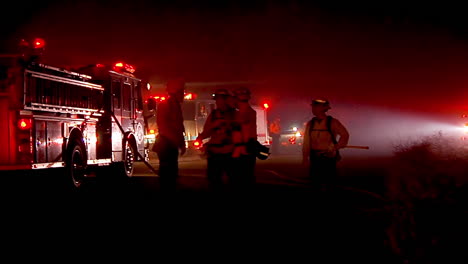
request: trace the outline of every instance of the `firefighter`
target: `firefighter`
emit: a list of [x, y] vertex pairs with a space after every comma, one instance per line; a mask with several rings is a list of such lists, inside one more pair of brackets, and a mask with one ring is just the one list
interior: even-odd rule
[[226, 175], [229, 181], [232, 181], [233, 166], [232, 165], [233, 158], [232, 157], [234, 146], [232, 139], [232, 129], [236, 111], [229, 102], [233, 99], [228, 90], [224, 89], [218, 89], [214, 92], [213, 97], [216, 103], [216, 108], [208, 116], [206, 120], [202, 131], [197, 138], [198, 142], [208, 138], [210, 139], [204, 146], [207, 157], [207, 176], [211, 191], [218, 192], [223, 189], [223, 176]]
[[178, 170], [178, 157], [186, 153], [186, 148], [184, 136], [185, 131], [182, 114], [181, 103], [183, 104], [185, 84], [182, 79], [169, 80], [166, 87], [168, 95], [168, 99], [159, 103], [156, 115], [156, 119], [158, 130], [158, 134], [152, 150], [157, 153], [159, 161], [159, 171], [161, 191], [165, 193], [175, 191], [177, 186]]
[[245, 87], [241, 87], [234, 90], [234, 94], [237, 103], [236, 122], [233, 133], [234, 149], [233, 153], [234, 173], [233, 178], [235, 187], [245, 190], [250, 190], [254, 187], [255, 181], [255, 174], [254, 174], [256, 163], [255, 147], [257, 142], [257, 115], [255, 110], [251, 106], [249, 102], [251, 98], [251, 93], [249, 89]]
[[313, 99], [311, 104], [312, 112], [314, 116], [306, 125], [303, 142], [303, 164], [309, 166], [309, 176], [314, 187], [321, 190], [332, 189], [336, 182], [337, 172], [337, 163], [340, 158], [339, 149], [343, 148], [347, 145], [349, 138], [349, 134], [346, 128], [338, 119], [334, 118], [327, 114], [328, 110], [331, 109], [329, 101], [324, 98]]
[[280, 118], [278, 117], [276, 117], [273, 122], [270, 123], [269, 127], [269, 131], [272, 138], [272, 153], [278, 154], [279, 150], [280, 140], [281, 127], [280, 124]]

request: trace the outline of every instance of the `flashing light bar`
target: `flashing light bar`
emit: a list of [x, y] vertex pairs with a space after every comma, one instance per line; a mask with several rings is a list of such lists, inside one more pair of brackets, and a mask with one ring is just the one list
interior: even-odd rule
[[136, 70], [134, 66], [121, 62], [118, 62], [114, 64], [114, 69], [118, 71], [122, 71], [122, 70], [133, 74]]

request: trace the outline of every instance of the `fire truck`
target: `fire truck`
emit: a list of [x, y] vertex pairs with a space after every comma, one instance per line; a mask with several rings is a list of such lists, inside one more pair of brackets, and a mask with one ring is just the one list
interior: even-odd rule
[[143, 104], [141, 90], [145, 88], [145, 83], [134, 75], [135, 68], [128, 64], [120, 62], [112, 65], [94, 64], [74, 70], [60, 68], [42, 64], [40, 60], [44, 45], [43, 39], [36, 39], [32, 42], [22, 41], [20, 54], [0, 55], [0, 145], [4, 148], [0, 153], [0, 171], [15, 171], [22, 170], [31, 171], [64, 168], [63, 178], [70, 188], [79, 189], [97, 167], [104, 167], [104, 171], [111, 168], [114, 173], [104, 173], [117, 178], [127, 178], [133, 175], [135, 161], [148, 161], [148, 146], [144, 140], [145, 132], [145, 124], [142, 112]]

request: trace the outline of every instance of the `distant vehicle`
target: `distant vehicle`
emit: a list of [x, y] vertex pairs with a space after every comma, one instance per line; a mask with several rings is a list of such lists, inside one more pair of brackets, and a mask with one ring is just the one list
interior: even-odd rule
[[257, 140], [263, 145], [270, 145], [271, 143], [271, 138], [269, 134], [267, 112], [268, 106], [266, 107], [265, 105], [259, 106], [255, 106], [255, 105], [251, 107], [256, 111], [257, 115]]
[[280, 152], [286, 153], [299, 151], [302, 149], [303, 137], [303, 133], [302, 128], [296, 127], [297, 126], [292, 126], [287, 129], [282, 131], [280, 137]]
[[134, 162], [148, 160], [148, 147], [144, 140], [145, 126], [142, 110], [143, 106], [141, 90], [145, 88], [143, 81], [134, 75], [135, 68], [128, 64], [120, 62], [112, 65], [94, 64], [75, 70], [68, 70], [40, 63], [41, 56], [45, 43], [43, 39], [36, 39], [31, 42], [21, 41], [21, 53], [0, 55], [0, 131], [0, 144], [3, 149], [0, 153], [0, 171], [35, 170], [57, 168], [65, 168], [64, 182], [72, 188], [80, 188], [93, 168], [101, 167], [113, 169], [113, 173], [107, 173], [114, 178], [133, 176]]

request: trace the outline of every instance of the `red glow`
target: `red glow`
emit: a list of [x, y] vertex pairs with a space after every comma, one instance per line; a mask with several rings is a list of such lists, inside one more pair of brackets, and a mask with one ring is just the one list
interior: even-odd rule
[[39, 48], [44, 48], [45, 46], [45, 41], [41, 38], [35, 38], [33, 44], [34, 42], [34, 48], [38, 49]]
[[267, 103], [263, 103], [263, 107], [264, 109], [268, 109], [269, 108], [269, 104]]
[[184, 95], [184, 99], [187, 100], [192, 100], [196, 99], [196, 94], [190, 93], [188, 93]]
[[154, 98], [155, 100], [160, 102], [161, 101], [167, 100], [166, 99], [166, 97], [164, 96], [149, 96], [149, 98]]
[[193, 142], [193, 146], [196, 148], [200, 148], [202, 146], [202, 142], [199, 140], [197, 140]]
[[29, 43], [24, 39], [22, 39], [19, 44], [20, 47], [28, 47], [29, 45]]
[[125, 70], [130, 73], [134, 73], [136, 70], [134, 66], [127, 64], [125, 64]]
[[122, 70], [129, 73], [134, 73], [136, 70], [134, 66], [121, 62], [117, 62], [116, 64], [115, 62], [114, 68], [115, 70], [122, 71]]
[[19, 129], [24, 130], [30, 129], [32, 125], [30, 119], [21, 119], [18, 121], [18, 125]]

